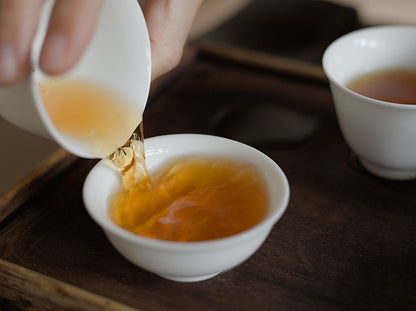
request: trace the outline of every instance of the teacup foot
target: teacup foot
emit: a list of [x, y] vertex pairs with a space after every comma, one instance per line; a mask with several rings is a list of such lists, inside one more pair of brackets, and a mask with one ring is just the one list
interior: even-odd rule
[[360, 159], [360, 161], [364, 168], [375, 175], [384, 178], [394, 180], [408, 180], [416, 178], [416, 170], [402, 170], [392, 169], [384, 167], [374, 164], [362, 159]]
[[195, 276], [177, 276], [165, 275], [157, 274], [161, 277], [172, 281], [181, 282], [197, 282], [206, 280], [211, 278], [214, 277], [219, 274], [219, 272], [217, 273], [209, 274], [205, 275]]

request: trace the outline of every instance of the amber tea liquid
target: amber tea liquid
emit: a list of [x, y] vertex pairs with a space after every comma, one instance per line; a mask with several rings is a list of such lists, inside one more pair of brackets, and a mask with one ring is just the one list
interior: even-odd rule
[[127, 141], [135, 128], [141, 121], [142, 111], [137, 111], [134, 105], [128, 102], [121, 96], [100, 85], [80, 79], [51, 79], [39, 81], [39, 89], [47, 112], [56, 129], [62, 134], [68, 137], [73, 138], [91, 147], [102, 157], [106, 157], [119, 147]]
[[251, 164], [233, 159], [197, 156], [177, 159], [151, 175], [151, 188], [146, 177], [139, 180], [133, 176], [135, 168], [126, 171], [122, 177], [123, 185], [113, 198], [111, 210], [111, 217], [116, 224], [134, 233], [151, 238], [173, 241], [200, 241], [216, 239], [232, 235], [243, 231], [259, 223], [265, 216], [268, 210], [268, 194], [264, 180], [255, 167]]
[[346, 87], [359, 94], [379, 100], [394, 103], [413, 105], [416, 105], [416, 71], [401, 69], [393, 69], [389, 70], [383, 70], [371, 72], [355, 78], [348, 83], [347, 83]]

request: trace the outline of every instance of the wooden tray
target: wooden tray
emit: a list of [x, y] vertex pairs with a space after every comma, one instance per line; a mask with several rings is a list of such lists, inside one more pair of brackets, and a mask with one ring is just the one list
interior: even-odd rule
[[174, 133], [201, 133], [226, 136], [250, 143], [276, 161], [287, 175], [291, 189], [291, 198], [287, 211], [259, 251], [245, 263], [212, 279], [197, 283], [177, 283], [165, 280], [130, 264], [114, 250], [101, 230], [85, 212], [80, 191], [85, 177], [96, 161], [79, 159], [60, 151], [35, 174], [0, 199], [0, 214], [3, 219], [0, 224], [0, 310], [291, 310], [416, 309], [416, 249], [414, 243], [416, 239], [416, 181], [394, 182], [374, 177], [362, 169], [344, 141], [338, 127], [328, 86], [320, 68], [241, 50], [205, 47], [198, 50], [179, 71], [171, 75], [154, 88], [144, 116], [145, 137]]

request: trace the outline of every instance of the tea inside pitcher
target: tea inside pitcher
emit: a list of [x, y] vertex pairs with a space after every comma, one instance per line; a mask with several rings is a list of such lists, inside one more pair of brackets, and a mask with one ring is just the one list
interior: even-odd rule
[[137, 106], [127, 100], [104, 86], [82, 79], [76, 79], [63, 78], [59, 79], [43, 79], [38, 82], [40, 93], [44, 103], [44, 106], [55, 128], [64, 136], [76, 139], [92, 148], [96, 154], [102, 158], [106, 157], [122, 144], [127, 141], [136, 127], [141, 121], [142, 111], [137, 111]]
[[380, 70], [364, 74], [353, 79], [346, 84], [346, 87], [359, 94], [379, 100], [394, 103], [413, 105], [416, 105], [416, 71], [405, 69], [389, 69], [387, 70]]

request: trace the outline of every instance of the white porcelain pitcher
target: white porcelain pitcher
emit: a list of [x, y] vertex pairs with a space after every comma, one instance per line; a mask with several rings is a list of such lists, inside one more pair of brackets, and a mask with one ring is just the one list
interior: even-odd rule
[[[136, 0], [104, 0], [103, 5], [93, 37], [82, 57], [75, 67], [64, 75], [85, 79], [104, 86], [117, 93], [121, 94], [133, 105], [137, 106], [137, 113], [142, 114], [147, 100], [151, 78], [151, 59], [150, 42], [146, 25], [140, 6]], [[79, 145], [76, 140], [67, 139], [57, 131], [45, 110], [37, 83], [44, 75], [39, 68], [38, 61], [50, 14], [54, 1], [47, 0], [44, 5], [38, 31], [33, 42], [31, 60], [32, 71], [20, 82], [12, 86], [0, 88], [0, 115], [13, 124], [28, 131], [53, 140], [75, 155], [86, 158], [98, 158], [102, 157], [87, 146]], [[126, 142], [120, 141], [120, 146]], [[131, 128], [131, 134], [135, 128]]]

